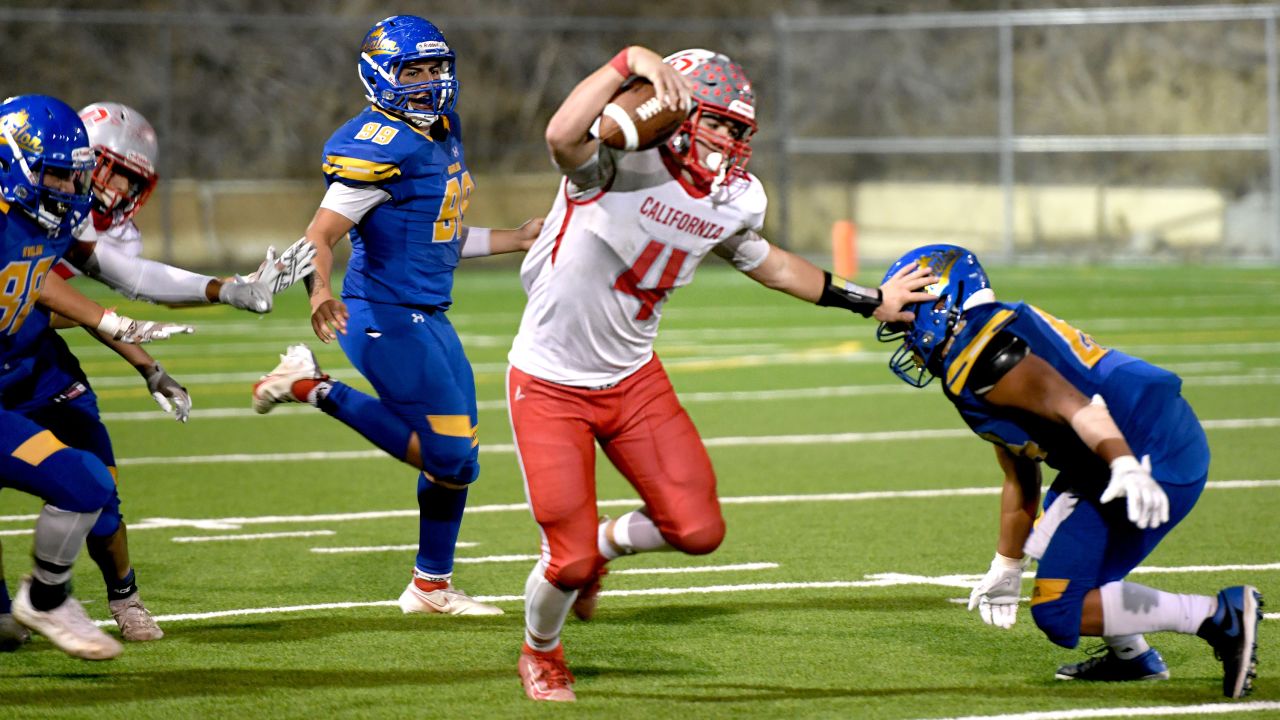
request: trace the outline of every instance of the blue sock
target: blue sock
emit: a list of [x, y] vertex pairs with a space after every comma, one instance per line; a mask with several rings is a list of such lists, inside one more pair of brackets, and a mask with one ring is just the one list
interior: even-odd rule
[[344, 383], [334, 382], [327, 396], [317, 403], [320, 409], [343, 422], [399, 461], [405, 460], [412, 431], [399, 417], [389, 410], [376, 398], [354, 389]]
[[5, 580], [0, 577], [0, 614], [11, 614], [11, 600]]
[[417, 569], [431, 576], [447, 576], [452, 572], [454, 553], [468, 493], [466, 489], [458, 490], [443, 487], [427, 480], [425, 475], [419, 474], [418, 498], [420, 509], [420, 521], [419, 550], [416, 562]]

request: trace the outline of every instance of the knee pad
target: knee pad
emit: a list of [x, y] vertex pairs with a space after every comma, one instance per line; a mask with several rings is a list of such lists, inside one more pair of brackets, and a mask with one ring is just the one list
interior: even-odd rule
[[65, 448], [52, 454], [39, 465], [41, 473], [47, 473], [53, 481], [47, 485], [49, 497], [43, 498], [60, 509], [74, 512], [91, 512], [98, 511], [111, 502], [116, 492], [115, 481], [110, 472], [97, 457], [87, 452], [71, 448]]
[[120, 498], [114, 487], [111, 499], [103, 508], [95, 525], [91, 528], [89, 535], [93, 537], [110, 537], [118, 530], [122, 522], [122, 516], [120, 512]]
[[717, 549], [723, 540], [726, 527], [722, 517], [717, 516], [714, 522], [702, 526], [689, 531], [682, 532], [674, 537], [664, 536], [673, 547], [684, 553], [692, 555], [706, 555]]
[[443, 479], [450, 478], [463, 478], [468, 474], [468, 466], [473, 466], [469, 480], [449, 480], [447, 482], [465, 484], [473, 481], [478, 474], [478, 464], [476, 449], [472, 447], [470, 438], [449, 437], [436, 435], [426, 435], [419, 429], [420, 451], [423, 469], [434, 477]]
[[599, 569], [599, 555], [594, 555], [590, 557], [580, 557], [563, 564], [553, 564], [548, 566], [545, 576], [548, 582], [560, 589], [566, 591], [571, 591], [583, 588], [594, 579]]
[[1069, 592], [1066, 580], [1044, 579], [1037, 578], [1031, 602], [1031, 612], [1036, 625], [1053, 643], [1069, 649], [1078, 646], [1080, 626], [1085, 591]]

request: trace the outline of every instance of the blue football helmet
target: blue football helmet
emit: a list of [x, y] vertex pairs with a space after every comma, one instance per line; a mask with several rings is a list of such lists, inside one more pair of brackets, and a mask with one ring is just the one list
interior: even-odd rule
[[978, 300], [994, 299], [986, 273], [973, 253], [962, 247], [944, 244], [933, 244], [911, 250], [894, 263], [885, 274], [885, 282], [903, 267], [912, 264], [930, 267], [940, 280], [922, 290], [939, 296], [936, 301], [916, 303], [903, 308], [916, 314], [913, 323], [882, 323], [877, 330], [877, 339], [883, 343], [903, 342], [891, 357], [889, 367], [899, 378], [916, 387], [929, 385], [939, 368], [935, 361], [943, 359], [937, 352], [946, 344], [969, 300], [981, 291], [986, 291]]
[[[366, 98], [376, 106], [424, 127], [434, 123], [438, 116], [454, 109], [459, 91], [459, 83], [454, 75], [455, 55], [438, 28], [425, 19], [410, 15], [396, 15], [375, 23], [363, 40], [358, 68], [361, 80], [366, 90]], [[400, 84], [399, 72], [408, 63], [432, 59], [442, 60], [440, 78], [406, 84]]]
[[91, 182], [95, 161], [84, 125], [75, 111], [57, 98], [41, 95], [23, 95], [9, 98], [0, 104], [0, 162], [0, 189], [6, 202], [22, 209], [52, 237], [76, 227], [88, 215], [92, 201]]

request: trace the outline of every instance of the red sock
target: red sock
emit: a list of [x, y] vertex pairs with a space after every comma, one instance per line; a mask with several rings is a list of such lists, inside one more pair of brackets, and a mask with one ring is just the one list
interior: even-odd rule
[[425, 592], [430, 592], [436, 590], [447, 589], [449, 585], [449, 581], [432, 581], [419, 577], [414, 577], [413, 582], [415, 587], [419, 590]]
[[310, 402], [312, 394], [320, 383], [329, 381], [327, 377], [321, 378], [309, 378], [295, 381], [291, 387], [291, 391], [295, 398], [302, 402]]
[[563, 644], [558, 644], [553, 650], [547, 651], [543, 651], [532, 648], [526, 641], [522, 646], [522, 653], [532, 655], [560, 660], [562, 663], [565, 659], [564, 654]]

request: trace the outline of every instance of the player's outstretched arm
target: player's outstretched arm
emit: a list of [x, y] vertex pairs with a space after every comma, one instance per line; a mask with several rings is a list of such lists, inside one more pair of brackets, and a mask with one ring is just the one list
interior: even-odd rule
[[530, 248], [539, 235], [543, 225], [544, 217], [531, 218], [516, 229], [498, 229], [464, 226], [463, 233], [463, 243], [461, 254], [462, 258], [471, 258], [526, 251]]
[[314, 271], [306, 277], [312, 311], [311, 320], [313, 331], [322, 342], [327, 343], [337, 339], [338, 333], [346, 334], [346, 324], [349, 314], [345, 305], [332, 295], [331, 278], [333, 262], [333, 248], [356, 224], [338, 212], [321, 207], [317, 211], [306, 231], [304, 239], [315, 248], [313, 261]]
[[996, 446], [996, 455], [1005, 477], [1002, 489], [1000, 533], [995, 554], [987, 572], [971, 592], [968, 605], [968, 610], [978, 609], [983, 622], [1005, 629], [1011, 628], [1016, 622], [1021, 586], [1021, 574], [1028, 561], [1023, 552], [1023, 547], [1031, 531], [1038, 508], [1040, 485], [1039, 467], [1034, 460], [1012, 456], [1006, 449]]
[[233, 278], [227, 281], [148, 259], [132, 256], [107, 243], [78, 242], [67, 254], [67, 259], [88, 276], [112, 288], [126, 297], [177, 306], [196, 304], [223, 303], [260, 313], [271, 310], [271, 293], [264, 288], [258, 288]]
[[86, 332], [118, 354], [139, 372], [156, 402], [165, 413], [173, 412], [176, 420], [185, 423], [189, 417], [191, 406], [191, 400], [188, 391], [169, 375], [155, 358], [140, 346], [116, 340], [92, 328], [85, 327]]
[[591, 128], [609, 101], [630, 75], [638, 75], [653, 83], [656, 97], [661, 98], [667, 108], [690, 107], [692, 97], [688, 81], [676, 70], [663, 62], [661, 56], [649, 49], [641, 46], [629, 46], [578, 84], [566, 98], [548, 123], [545, 138], [554, 161], [564, 172], [579, 168], [598, 152], [598, 141], [590, 135]]
[[825, 307], [837, 307], [882, 321], [909, 320], [914, 319], [914, 314], [901, 312], [904, 305], [934, 299], [932, 295], [917, 290], [938, 280], [927, 268], [905, 268], [879, 288], [867, 288], [833, 275], [801, 257], [771, 244], [766, 257], [756, 266], [744, 273], [764, 286]]
[[55, 273], [49, 273], [45, 277], [39, 300], [40, 304], [60, 315], [87, 327], [96, 328], [116, 340], [136, 344], [166, 339], [173, 335], [193, 332], [194, 328], [188, 325], [142, 321], [137, 321], [104, 308], [83, 295]]

